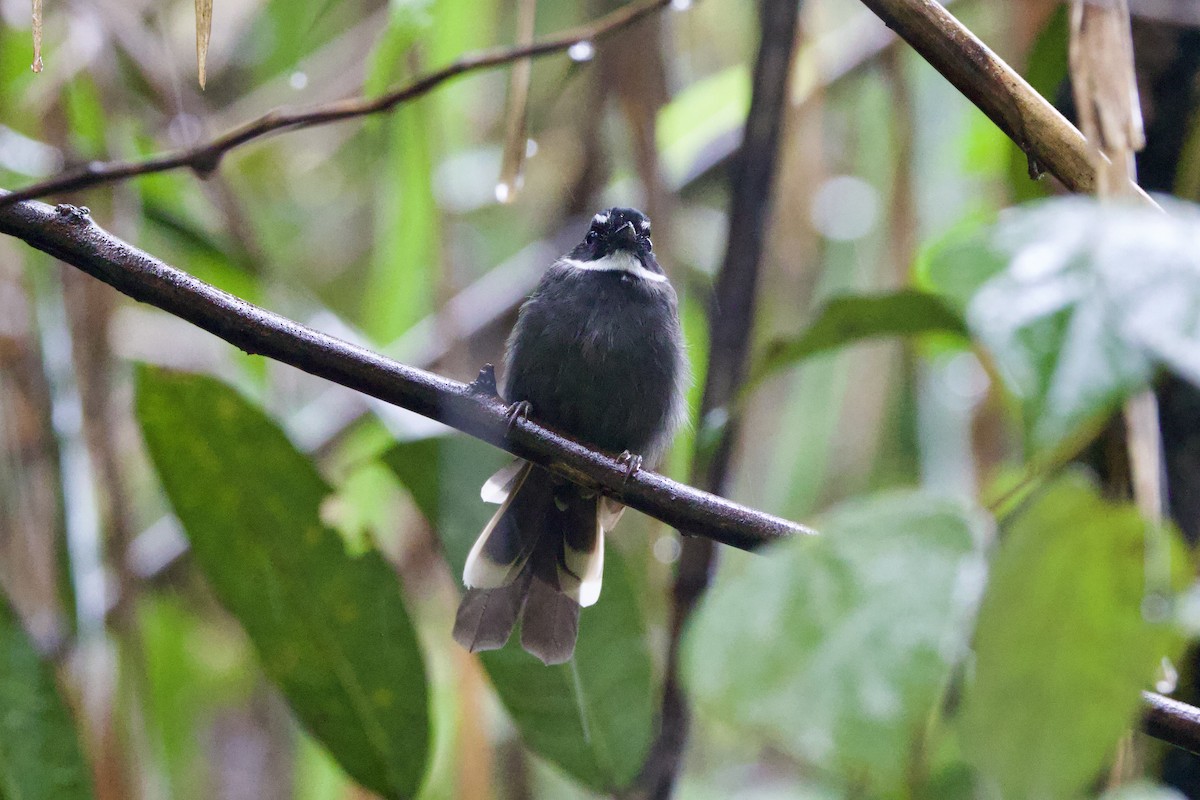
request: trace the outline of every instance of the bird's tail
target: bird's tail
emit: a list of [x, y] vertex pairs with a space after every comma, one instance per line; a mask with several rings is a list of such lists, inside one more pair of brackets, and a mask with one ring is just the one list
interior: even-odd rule
[[611, 504], [526, 462], [519, 461], [495, 474], [480, 490], [484, 500], [500, 503], [500, 508], [482, 532], [468, 556], [463, 576], [467, 590], [459, 607], [453, 637], [470, 651], [502, 648], [520, 617], [522, 647], [548, 664], [564, 663], [572, 657], [576, 640], [580, 607], [592, 605], [599, 596], [603, 569], [604, 529], [613, 518]]

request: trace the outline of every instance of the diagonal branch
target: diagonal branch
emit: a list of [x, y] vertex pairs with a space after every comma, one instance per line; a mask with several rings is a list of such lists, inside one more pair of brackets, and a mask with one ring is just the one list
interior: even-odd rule
[[598, 490], [684, 531], [747, 550], [794, 535], [815, 533], [807, 527], [729, 501], [644, 470], [628, 478], [625, 464], [527, 420], [510, 428], [505, 403], [495, 394], [495, 383], [489, 369], [473, 384], [460, 383], [408, 366], [317, 331], [239, 299], [157, 259], [101, 229], [83, 210], [69, 205], [52, 206], [32, 201], [0, 208], [0, 233], [7, 233], [99, 279], [131, 297], [150, 304], [202, 328], [249, 353], [262, 355], [443, 423], [541, 465], [574, 482]]
[[[459, 383], [408, 366], [329, 336], [245, 302], [160, 261], [101, 229], [77, 208], [28, 202], [0, 209], [0, 233], [11, 235], [101, 280], [129, 296], [184, 319], [234, 345], [437, 420], [541, 465], [571, 480], [602, 491], [674, 527], [742, 549], [751, 549], [798, 534], [815, 534], [810, 528], [745, 507], [644, 470], [625, 480], [626, 466], [609, 455], [596, 452], [530, 421], [521, 421], [509, 432], [505, 404], [493, 394], [494, 382]], [[1144, 733], [1191, 752], [1200, 752], [1200, 709], [1156, 694], [1144, 693]]]
[[638, 0], [585, 25], [521, 46], [495, 49], [464, 55], [445, 67], [416, 79], [376, 98], [352, 98], [300, 110], [275, 109], [206, 143], [136, 161], [91, 162], [0, 197], [0, 208], [25, 200], [121, 181], [136, 176], [189, 168], [203, 177], [214, 172], [227, 152], [272, 133], [301, 129], [390, 112], [399, 106], [425, 94], [449, 80], [468, 73], [491, 69], [529, 58], [535, 58], [565, 51], [577, 43], [605, 38], [668, 6], [671, 0]]
[[[1096, 183], [1096, 170], [1083, 134], [1007, 64], [935, 0], [861, 0], [866, 5], [999, 127], [1028, 156], [1031, 175], [1036, 176], [1043, 170], [1049, 171], [1073, 192], [1092, 193]], [[1149, 197], [1135, 184], [1129, 189], [1149, 202]]]

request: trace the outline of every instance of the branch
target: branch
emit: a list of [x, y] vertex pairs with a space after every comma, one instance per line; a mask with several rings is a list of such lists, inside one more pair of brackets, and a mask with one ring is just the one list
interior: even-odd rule
[[1200, 709], [1157, 693], [1142, 692], [1143, 708], [1142, 731], [1148, 735], [1194, 754], [1200, 755]]
[[505, 402], [496, 395], [494, 380], [463, 384], [408, 366], [314, 330], [228, 294], [129, 245], [96, 225], [84, 210], [66, 204], [55, 207], [31, 201], [0, 209], [0, 233], [7, 233], [87, 273], [135, 299], [150, 304], [191, 323], [248, 352], [273, 359], [456, 428], [542, 466], [585, 487], [600, 490], [629, 506], [690, 533], [746, 550], [793, 535], [815, 533], [807, 527], [729, 501], [644, 470], [627, 479], [623, 463], [529, 421], [519, 422], [509, 431]]
[[593, 22], [523, 46], [493, 49], [465, 55], [443, 68], [418, 78], [377, 98], [351, 98], [296, 111], [275, 109], [206, 143], [139, 161], [91, 162], [13, 192], [0, 195], [0, 208], [49, 194], [73, 191], [143, 175], [188, 167], [203, 177], [215, 172], [226, 152], [272, 133], [306, 128], [393, 111], [397, 107], [429, 92], [443, 83], [464, 74], [491, 69], [528, 58], [536, 58], [568, 50], [575, 43], [602, 39], [668, 6], [671, 0], [638, 0], [601, 17]]
[[[1096, 185], [1096, 173], [1084, 135], [1009, 66], [935, 0], [861, 0], [867, 6], [985, 114], [1027, 154], [1031, 176], [1036, 177], [1044, 170], [1048, 170], [1073, 192], [1093, 193]], [[1151, 203], [1149, 196], [1135, 184], [1129, 189]]]

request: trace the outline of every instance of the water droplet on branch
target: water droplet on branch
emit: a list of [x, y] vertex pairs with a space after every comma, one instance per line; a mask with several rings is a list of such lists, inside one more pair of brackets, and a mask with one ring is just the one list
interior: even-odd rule
[[595, 54], [595, 48], [591, 41], [582, 40], [570, 46], [567, 51], [568, 56], [574, 61], [579, 62], [585, 62], [591, 60]]

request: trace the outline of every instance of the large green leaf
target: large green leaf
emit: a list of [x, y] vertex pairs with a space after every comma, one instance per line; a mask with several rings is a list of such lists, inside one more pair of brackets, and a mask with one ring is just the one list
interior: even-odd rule
[[[1072, 797], [1097, 774], [1124, 732], [1135, 723], [1141, 689], [1149, 686], [1172, 641], [1169, 625], [1147, 619], [1149, 612], [1167, 618], [1164, 602], [1177, 573], [1187, 574], [1184, 559], [1165, 543], [1166, 532], [1152, 533], [1132, 506], [1105, 503], [1081, 477], [1070, 475], [1033, 501], [1005, 532], [980, 611], [975, 644], [975, 664], [966, 688], [961, 720], [963, 746], [968, 759], [1005, 799]], [[1161, 591], [1156, 597], [1146, 592], [1147, 575], [1155, 576]]]
[[93, 797], [89, 770], [83, 759], [71, 718], [58, 694], [52, 668], [42, 661], [15, 614], [4, 599], [0, 597], [0, 798], [7, 800], [74, 800]]
[[882, 788], [900, 784], [928, 715], [941, 694], [953, 664], [964, 654], [975, 603], [983, 579], [982, 518], [956, 503], [915, 492], [887, 494], [850, 503], [833, 512], [820, 522], [821, 537], [793, 540], [759, 555], [730, 554], [686, 635], [684, 673], [700, 711], [752, 732], [796, 757], [828, 769], [854, 785]]
[[[482, 660], [497, 692], [527, 745], [587, 786], [602, 791], [622, 788], [631, 782], [642, 765], [652, 739], [656, 692], [642, 613], [621, 555], [610, 543], [606, 556], [603, 592], [598, 604], [582, 611], [579, 640], [573, 662], [548, 668], [520, 649], [517, 633], [505, 649], [483, 654]], [[509, 460], [505, 454], [466, 437], [452, 436], [400, 443], [383, 457], [407, 487], [424, 514], [435, 524], [453, 572], [459, 576], [472, 543], [496, 507], [479, 500], [479, 488], [489, 475]]]
[[[1063, 198], [1029, 205], [1009, 212], [977, 247], [961, 248], [945, 255], [936, 272], [943, 277], [955, 276], [952, 297], [965, 285], [975, 289], [967, 306], [967, 322], [974, 337], [989, 350], [1006, 385], [1022, 401], [1031, 444], [1040, 449], [1050, 449], [1080, 433], [1091, 422], [1113, 411], [1125, 398], [1145, 388], [1159, 364], [1200, 385], [1200, 211], [1190, 204], [1169, 202], [1166, 215], [1144, 206], [1102, 204], [1083, 198]], [[997, 274], [996, 262], [1006, 265]]]
[[430, 735], [423, 659], [401, 598], [396, 575], [374, 550], [352, 558], [338, 535], [320, 523], [319, 506], [331, 489], [270, 419], [228, 387], [210, 378], [144, 367], [138, 373], [138, 415], [149, 451], [165, 490], [188, 535], [196, 559], [223, 603], [240, 620], [259, 652], [265, 671], [281, 688], [298, 717], [356, 781], [387, 797], [410, 797], [421, 785]]
[[767, 352], [762, 363], [756, 370], [756, 375], [762, 376], [821, 352], [870, 339], [892, 336], [911, 336], [928, 333], [943, 333], [965, 336], [967, 331], [961, 316], [951, 309], [940, 296], [917, 290], [905, 289], [886, 294], [870, 295], [844, 295], [832, 298], [818, 312], [814, 321], [798, 337], [774, 342]]

